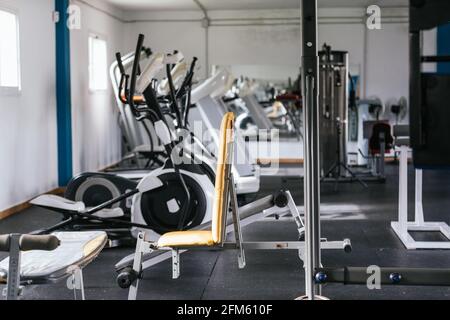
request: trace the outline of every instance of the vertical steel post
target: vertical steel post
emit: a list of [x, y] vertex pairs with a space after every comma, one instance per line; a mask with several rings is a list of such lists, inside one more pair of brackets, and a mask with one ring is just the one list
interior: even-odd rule
[[58, 153], [58, 166], [59, 186], [66, 186], [73, 175], [72, 142], [72, 119], [70, 69], [70, 31], [66, 24], [69, 17], [68, 8], [70, 4], [70, 0], [55, 0], [55, 11], [59, 13], [59, 20], [56, 24], [56, 88], [57, 110]]
[[401, 146], [399, 168], [399, 200], [398, 209], [399, 213], [398, 224], [402, 238], [406, 239], [408, 235], [408, 146]]
[[411, 104], [410, 121], [411, 131], [410, 129], [411, 145], [413, 149], [422, 147], [423, 143], [422, 128], [422, 113], [421, 106], [422, 102], [421, 91], [422, 84], [421, 83], [421, 54], [420, 39], [421, 37], [420, 32], [411, 32], [410, 35], [410, 98]]
[[305, 246], [306, 250], [305, 261], [305, 276], [306, 294], [309, 300], [314, 300], [317, 295], [320, 295], [320, 286], [316, 285], [314, 279], [315, 270], [321, 266], [320, 243], [320, 193], [319, 124], [319, 96], [318, 83], [319, 65], [317, 44], [318, 40], [317, 31], [317, 0], [303, 0], [302, 3], [302, 72], [304, 119], [304, 191], [305, 219]]
[[7, 281], [7, 289], [6, 300], [17, 300], [20, 294], [20, 279], [21, 255], [20, 242], [21, 234], [12, 234], [10, 237], [9, 260], [9, 265]]
[[415, 180], [415, 220], [414, 218], [415, 223], [422, 226], [425, 224], [423, 208], [423, 170], [421, 169], [416, 169], [415, 172], [416, 177]]

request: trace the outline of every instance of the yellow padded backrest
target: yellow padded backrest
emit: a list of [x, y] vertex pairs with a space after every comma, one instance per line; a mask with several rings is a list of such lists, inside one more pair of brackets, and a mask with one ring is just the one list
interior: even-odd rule
[[226, 223], [225, 218], [227, 213], [229, 197], [228, 196], [228, 178], [231, 171], [234, 133], [234, 125], [235, 117], [234, 113], [227, 113], [224, 117], [222, 121], [220, 133], [219, 156], [218, 157], [216, 175], [214, 200], [214, 204], [212, 218], [212, 234], [214, 243], [219, 244], [223, 242], [225, 223]]

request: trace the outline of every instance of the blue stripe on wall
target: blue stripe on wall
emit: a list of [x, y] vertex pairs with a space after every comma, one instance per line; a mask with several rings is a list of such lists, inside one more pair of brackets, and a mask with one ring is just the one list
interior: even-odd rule
[[56, 87], [57, 109], [57, 123], [58, 145], [58, 178], [60, 186], [66, 186], [73, 174], [72, 163], [72, 130], [71, 107], [71, 94], [70, 71], [70, 30], [66, 27], [66, 22], [68, 18], [67, 9], [69, 5], [69, 0], [55, 0], [55, 11], [59, 12], [59, 21], [56, 25]]
[[[447, 24], [442, 26], [438, 27], [437, 36], [437, 53], [439, 56], [444, 55], [450, 56], [450, 24]], [[437, 68], [437, 72], [441, 74], [450, 74], [450, 63], [438, 63]]]

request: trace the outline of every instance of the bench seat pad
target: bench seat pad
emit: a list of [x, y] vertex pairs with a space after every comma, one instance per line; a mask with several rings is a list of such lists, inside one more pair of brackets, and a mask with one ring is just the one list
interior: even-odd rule
[[171, 248], [194, 247], [209, 247], [215, 245], [211, 231], [202, 231], [185, 231], [173, 232], [167, 233], [160, 237], [157, 244], [157, 248]]
[[[43, 251], [37, 250], [22, 252], [21, 261], [21, 280], [42, 280], [54, 278], [62, 278], [70, 274], [74, 269], [83, 267], [89, 263], [97, 256], [107, 243], [107, 234], [102, 231], [92, 231], [88, 232], [56, 232], [51, 234], [60, 239], [60, 246], [56, 249], [52, 251]], [[4, 282], [7, 277], [9, 266], [9, 257], [0, 262], [0, 281]]]

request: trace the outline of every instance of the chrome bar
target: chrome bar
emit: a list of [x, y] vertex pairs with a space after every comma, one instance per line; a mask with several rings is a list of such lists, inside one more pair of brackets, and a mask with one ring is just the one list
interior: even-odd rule
[[306, 294], [309, 300], [314, 300], [316, 296], [321, 294], [321, 288], [314, 281], [314, 271], [321, 266], [320, 247], [321, 238], [320, 233], [320, 176], [319, 141], [319, 104], [318, 75], [319, 71], [317, 43], [317, 0], [302, 0], [302, 45], [303, 49], [302, 64], [302, 73], [304, 113], [304, 165], [305, 240], [306, 245], [305, 260], [305, 278]]

